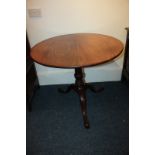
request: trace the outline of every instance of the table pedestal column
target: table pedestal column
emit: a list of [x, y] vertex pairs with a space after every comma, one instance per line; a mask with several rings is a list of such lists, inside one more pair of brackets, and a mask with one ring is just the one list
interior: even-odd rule
[[84, 75], [82, 71], [82, 68], [75, 68], [75, 73], [74, 75], [76, 80], [75, 81], [75, 85], [74, 89], [79, 95], [81, 107], [81, 109], [83, 117], [84, 124], [85, 128], [89, 128], [89, 124], [87, 116], [87, 104], [86, 95], [85, 88], [86, 90], [84, 79]]
[[79, 68], [75, 68], [75, 75], [74, 73], [75, 79], [75, 84], [71, 84], [66, 90], [59, 89], [58, 88], [59, 92], [63, 93], [67, 93], [71, 91], [72, 90], [74, 90], [79, 95], [81, 108], [84, 124], [85, 128], [89, 128], [89, 123], [87, 115], [87, 103], [86, 94], [86, 90], [89, 89], [94, 92], [97, 93], [95, 92], [100, 92], [105, 89], [103, 87], [98, 89], [96, 88], [95, 88], [89, 84], [85, 83], [83, 70], [82, 69], [80, 66]]

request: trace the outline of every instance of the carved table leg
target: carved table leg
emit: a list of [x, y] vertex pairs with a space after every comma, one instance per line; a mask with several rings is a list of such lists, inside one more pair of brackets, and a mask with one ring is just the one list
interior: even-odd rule
[[89, 123], [87, 115], [87, 107], [86, 92], [85, 94], [86, 89], [84, 81], [84, 75], [82, 71], [82, 68], [75, 68], [75, 74], [74, 74], [76, 79], [75, 84], [74, 90], [79, 94], [80, 99], [81, 109], [83, 117], [84, 124], [85, 128], [89, 128]]
[[71, 84], [66, 90], [63, 90], [59, 88], [58, 91], [62, 93], [67, 93], [71, 91], [72, 90], [73, 90], [79, 95], [81, 108], [84, 124], [85, 128], [89, 128], [89, 123], [87, 115], [87, 103], [86, 94], [86, 90], [89, 89], [94, 92], [96, 93], [99, 92], [103, 91], [104, 89], [103, 87], [99, 88], [96, 88], [92, 86], [89, 84], [85, 83], [84, 76], [84, 74], [82, 68], [75, 68], [75, 75], [74, 73], [75, 79], [75, 84]]

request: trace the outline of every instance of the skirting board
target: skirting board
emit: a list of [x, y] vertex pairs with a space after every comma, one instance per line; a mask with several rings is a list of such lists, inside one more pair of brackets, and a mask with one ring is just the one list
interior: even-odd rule
[[[61, 69], [45, 67], [36, 63], [37, 64], [35, 64], [39, 81], [40, 85], [48, 85], [65, 84], [70, 84], [75, 82], [74, 73], [74, 69]], [[84, 68], [86, 82], [96, 82], [113, 81], [119, 81], [121, 80], [122, 68], [115, 62], [111, 62], [113, 63], [107, 63], [103, 65], [100, 65], [93, 67]]]

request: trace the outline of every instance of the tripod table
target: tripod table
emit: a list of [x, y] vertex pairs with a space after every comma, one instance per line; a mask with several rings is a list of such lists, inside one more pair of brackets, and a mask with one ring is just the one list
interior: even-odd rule
[[75, 84], [71, 84], [66, 90], [59, 89], [59, 91], [63, 93], [67, 93], [73, 90], [79, 95], [80, 102], [83, 119], [85, 128], [89, 128], [89, 123], [87, 115], [87, 107], [86, 90], [89, 89], [93, 91], [94, 92], [99, 92], [103, 90], [103, 88], [98, 89], [85, 82], [83, 68], [93, 66], [107, 62], [115, 58], [120, 55], [123, 49], [123, 44], [117, 39], [113, 37], [105, 35], [93, 33], [74, 33], [76, 34], [71, 34], [58, 36], [45, 40], [35, 45], [31, 50], [31, 57], [34, 61], [38, 63], [49, 67], [66, 68], [70, 68], [75, 69]]

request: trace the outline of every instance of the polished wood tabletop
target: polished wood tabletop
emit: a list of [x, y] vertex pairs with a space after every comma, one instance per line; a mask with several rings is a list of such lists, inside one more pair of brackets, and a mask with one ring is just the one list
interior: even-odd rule
[[105, 35], [93, 33], [74, 33], [76, 34], [71, 34], [58, 36], [45, 40], [35, 45], [31, 50], [31, 55], [32, 59], [38, 63], [46, 66], [62, 68], [75, 68], [93, 66], [95, 65], [104, 63], [113, 59], [120, 55], [123, 49], [123, 44], [117, 39], [113, 37]]

